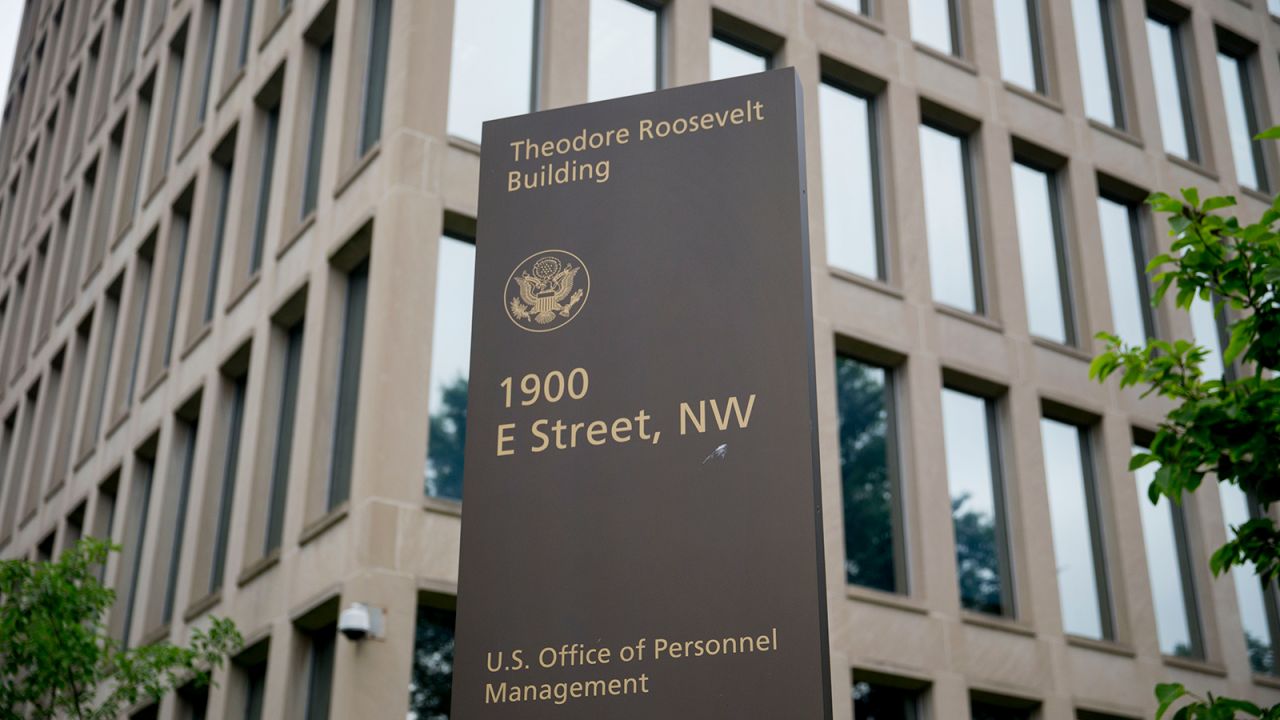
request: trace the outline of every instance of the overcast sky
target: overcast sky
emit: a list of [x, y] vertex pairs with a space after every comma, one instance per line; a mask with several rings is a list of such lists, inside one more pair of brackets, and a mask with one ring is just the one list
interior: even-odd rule
[[21, 0], [0, 0], [0, 105], [3, 101], [2, 96], [7, 91], [14, 57], [14, 52], [21, 21], [22, 11], [24, 4]]

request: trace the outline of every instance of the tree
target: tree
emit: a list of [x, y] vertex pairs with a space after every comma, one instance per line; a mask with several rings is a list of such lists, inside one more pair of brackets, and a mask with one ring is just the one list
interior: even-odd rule
[[459, 376], [452, 382], [443, 386], [440, 411], [429, 416], [428, 456], [425, 477], [426, 492], [429, 496], [461, 499], [463, 488], [463, 470], [465, 455], [466, 421], [468, 393], [468, 382], [466, 376]]
[[963, 507], [972, 498], [968, 492], [951, 500], [957, 559], [957, 570], [961, 601], [966, 609], [997, 615], [1003, 610], [1003, 603], [997, 539], [994, 519], [990, 513]]
[[21, 559], [0, 561], [0, 691], [0, 720], [71, 718], [82, 720], [113, 720], [140, 701], [155, 700], [188, 681], [200, 686], [210, 683], [210, 671], [241, 646], [242, 640], [232, 621], [214, 618], [208, 630], [193, 630], [189, 649], [163, 642], [127, 650], [107, 632], [104, 616], [115, 600], [115, 592], [99, 583], [97, 571], [116, 548], [101, 540], [86, 537], [53, 562], [30, 562]]
[[[1091, 364], [1090, 376], [1103, 381], [1118, 372], [1121, 386], [1146, 386], [1144, 395], [1157, 394], [1176, 404], [1157, 429], [1148, 451], [1134, 454], [1130, 469], [1159, 464], [1147, 493], [1154, 504], [1162, 495], [1177, 503], [1207, 478], [1236, 485], [1260, 508], [1253, 519], [1229, 530], [1228, 542], [1211, 555], [1210, 566], [1216, 576], [1234, 568], [1253, 571], [1269, 587], [1280, 572], [1280, 530], [1265, 512], [1280, 496], [1280, 342], [1280, 197], [1252, 224], [1242, 225], [1238, 219], [1219, 212], [1236, 205], [1233, 197], [1212, 197], [1202, 200], [1195, 188], [1183, 189], [1180, 199], [1158, 192], [1147, 199], [1155, 211], [1169, 216], [1171, 252], [1156, 256], [1147, 267], [1155, 285], [1154, 304], [1174, 288], [1176, 307], [1189, 310], [1195, 300], [1212, 303], [1214, 314], [1225, 318], [1230, 339], [1223, 354], [1224, 376], [1207, 378], [1201, 366], [1209, 351], [1190, 342], [1149, 339], [1143, 347], [1125, 346], [1116, 335], [1100, 334], [1107, 347]], [[1174, 720], [1233, 718], [1239, 715], [1280, 720], [1280, 704], [1266, 709], [1246, 701], [1190, 693], [1179, 683], [1157, 685], [1158, 719], [1183, 698], [1192, 700], [1177, 709]], [[1259, 135], [1256, 140], [1280, 140], [1280, 126]], [[1249, 647], [1252, 662], [1275, 648]]]
[[839, 433], [846, 553], [846, 577], [857, 584], [888, 590], [895, 588], [895, 566], [894, 529], [891, 519], [895, 515], [888, 461], [890, 429], [886, 407], [886, 379], [882, 370], [842, 356], [836, 363], [836, 387], [840, 418]]

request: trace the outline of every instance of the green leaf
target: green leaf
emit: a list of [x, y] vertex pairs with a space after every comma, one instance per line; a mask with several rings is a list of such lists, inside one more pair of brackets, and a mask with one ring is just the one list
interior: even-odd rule
[[1175, 260], [1170, 254], [1161, 254], [1157, 255], [1150, 260], [1145, 269], [1145, 272], [1150, 273], [1162, 265], [1175, 262]]
[[[1255, 716], [1261, 716], [1263, 711], [1260, 707], [1251, 702], [1229, 698], [1217, 698], [1215, 704], [1232, 712], [1245, 712]], [[1229, 713], [1226, 717], [1233, 717]]]
[[1194, 208], [1200, 206], [1199, 194], [1198, 189], [1194, 187], [1190, 187], [1181, 189], [1181, 193], [1186, 203]]
[[1280, 140], [1280, 126], [1275, 126], [1255, 136], [1253, 140]]
[[1186, 695], [1186, 691], [1183, 685], [1179, 683], [1162, 683], [1156, 685], [1155, 692], [1155, 696], [1158, 702], [1158, 707], [1156, 716], [1156, 720], [1160, 720], [1171, 705], [1179, 699]]
[[1229, 544], [1218, 549], [1211, 555], [1210, 564], [1211, 571], [1215, 577], [1218, 577], [1230, 567], [1235, 555], [1233, 545]]
[[1230, 338], [1228, 346], [1225, 350], [1223, 356], [1224, 363], [1230, 365], [1238, 357], [1246, 351], [1253, 336], [1253, 324], [1241, 321], [1231, 327]]
[[1202, 210], [1207, 213], [1212, 211], [1236, 205], [1236, 199], [1232, 196], [1224, 196], [1220, 197], [1214, 197], [1208, 198], [1204, 203]]

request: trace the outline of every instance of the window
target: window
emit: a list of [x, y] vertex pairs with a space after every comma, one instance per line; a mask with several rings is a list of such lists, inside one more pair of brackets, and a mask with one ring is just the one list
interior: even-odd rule
[[429, 398], [429, 432], [425, 473], [425, 492], [429, 497], [462, 500], [466, 428], [467, 397], [475, 259], [475, 246], [470, 242], [446, 235], [440, 238], [438, 248]]
[[997, 37], [1003, 79], [1015, 85], [1041, 93], [1046, 93], [1045, 64], [1041, 28], [1041, 12], [1039, 0], [997, 0], [995, 4]]
[[331, 36], [314, 49], [314, 72], [311, 109], [307, 139], [301, 208], [301, 217], [305, 218], [314, 212], [317, 204], [323, 155], [326, 120], [333, 51], [333, 41]]
[[1220, 321], [1216, 299], [1206, 301], [1197, 296], [1192, 299], [1189, 311], [1194, 342], [1208, 351], [1202, 362], [1201, 366], [1205, 379], [1221, 379], [1230, 372], [1225, 363], [1223, 351], [1227, 346], [1225, 329]]
[[0, 517], [0, 540], [6, 540], [10, 537], [18, 505], [21, 474], [10, 469], [9, 462], [15, 433], [17, 410], [14, 410], [4, 421], [3, 430], [0, 434], [0, 475], [3, 475], [4, 486], [0, 486], [0, 509], [3, 513]]
[[44, 480], [49, 460], [49, 448], [53, 427], [53, 423], [61, 398], [63, 375], [63, 367], [66, 361], [65, 350], [61, 350], [52, 360], [43, 383], [42, 399], [32, 440], [34, 444], [30, 466], [28, 470], [28, 496], [23, 517], [30, 517], [38, 510], [40, 502], [51, 488]]
[[37, 545], [35, 554], [37, 562], [42, 562], [46, 563], [52, 561], [54, 556], [55, 532], [52, 531]]
[[38, 324], [40, 337], [47, 337], [52, 328], [56, 310], [61, 307], [61, 298], [66, 284], [76, 282], [67, 278], [68, 259], [74, 254], [68, 251], [70, 226], [74, 210], [74, 201], [69, 199], [58, 213], [50, 243], [50, 255], [48, 275], [45, 290], [45, 295], [41, 308], [41, 316]]
[[888, 592], [907, 593], [901, 488], [898, 476], [895, 406], [892, 371], [838, 353], [836, 360], [836, 382], [845, 543], [846, 582]]
[[118, 376], [116, 385], [118, 396], [115, 403], [113, 420], [121, 417], [129, 410], [135, 397], [138, 371], [149, 302], [153, 257], [156, 239], [153, 231], [140, 250], [134, 265], [127, 322], [122, 328], [122, 347], [127, 348], [128, 355], [121, 358], [124, 364], [117, 368]]
[[115, 636], [126, 648], [130, 646], [130, 637], [137, 594], [143, 548], [148, 521], [149, 508], [154, 472], [154, 440], [151, 440], [145, 454], [135, 455], [132, 484], [130, 488], [121, 554], [114, 586], [118, 597], [123, 597], [126, 602], [116, 607], [116, 617], [113, 627], [119, 629]]
[[96, 41], [89, 49], [82, 71], [76, 78], [76, 103], [74, 107], [74, 116], [68, 143], [69, 161], [65, 170], [70, 171], [74, 163], [74, 159], [80, 157], [79, 153], [82, 146], [88, 116], [93, 96], [94, 86], [97, 76], [98, 58], [98, 45]]
[[180, 411], [176, 421], [169, 464], [170, 470], [164, 478], [163, 496], [158, 526], [159, 536], [157, 557], [156, 576], [162, 579], [163, 596], [160, 624], [165, 627], [172, 621], [175, 606], [179, 569], [184, 541], [198, 433], [199, 407], [197, 401]]
[[[161, 281], [164, 295], [158, 309], [159, 314], [156, 319], [159, 340], [152, 352], [153, 359], [152, 368], [156, 373], [170, 366], [185, 272], [190, 220], [187, 207], [192, 190], [188, 190], [179, 204], [174, 206], [169, 227], [169, 238], [163, 259], [165, 268]], [[160, 357], [154, 357], [157, 349]]]
[[73, 547], [83, 538], [88, 501], [84, 500], [67, 515], [64, 535], [61, 546], [64, 551]]
[[193, 336], [207, 326], [212, 321], [215, 310], [223, 251], [227, 233], [228, 215], [233, 178], [233, 160], [236, 138], [234, 131], [221, 142], [213, 155], [213, 161], [210, 173], [210, 193], [206, 207], [205, 240], [201, 243], [199, 267], [207, 268], [204, 273], [197, 273], [198, 285], [193, 290], [193, 307], [200, 307], [200, 312], [190, 326]]
[[1103, 555], [1096, 482], [1093, 473], [1089, 433], [1088, 428], [1045, 417], [1040, 420], [1052, 534], [1064, 631], [1068, 634], [1097, 639], [1111, 639], [1112, 630]]
[[983, 313], [975, 207], [973, 195], [973, 171], [967, 139], [927, 124], [920, 127], [920, 150], [923, 163], [925, 225], [929, 251], [930, 274], [935, 301], [972, 313]]
[[24, 363], [26, 351], [29, 350], [24, 336], [26, 327], [26, 310], [30, 300], [28, 296], [28, 285], [29, 267], [25, 266], [16, 274], [11, 315], [13, 324], [9, 332], [8, 347], [3, 349], [3, 372], [0, 372], [0, 381], [15, 379]]
[[973, 699], [970, 705], [970, 720], [1030, 720], [1033, 716], [1032, 710], [1021, 703], [1014, 705], [1007, 705], [1002, 702]]
[[[67, 310], [75, 300], [80, 281], [89, 267], [91, 250], [84, 251], [82, 243], [88, 243], [92, 249], [94, 236], [99, 233], [90, 231], [89, 226], [95, 200], [98, 162], [95, 160], [84, 174], [80, 193], [76, 200], [75, 213], [75, 225], [67, 244], [75, 242], [80, 249], [68, 253], [68, 268], [59, 295], [58, 307], [60, 312]], [[73, 242], [70, 238], [78, 239]]]
[[716, 33], [712, 37], [710, 43], [710, 80], [717, 80], [762, 72], [769, 69], [771, 60], [769, 53], [723, 34]]
[[92, 316], [88, 316], [78, 325], [71, 344], [65, 370], [68, 380], [68, 384], [61, 405], [52, 458], [51, 486], [56, 487], [65, 482], [72, 450], [71, 445], [74, 423], [82, 392], [89, 346]]
[[1123, 129], [1126, 125], [1123, 88], [1119, 66], [1118, 37], [1118, 6], [1115, 0], [1073, 0], [1072, 6], [1086, 116], [1103, 124]]
[[255, 0], [246, 0], [242, 3], [235, 3], [239, 8], [239, 14], [235, 19], [238, 22], [232, 23], [240, 28], [237, 43], [235, 70], [243, 69], [246, 64], [252, 40], [252, 24], [255, 13]]
[[471, 0], [456, 4], [455, 8], [448, 106], [448, 133], [454, 136], [477, 143], [481, 141], [482, 121], [526, 113], [535, 105], [536, 41], [538, 0]]
[[832, 81], [824, 81], [819, 88], [820, 130], [824, 217], [828, 265], [862, 276], [884, 280], [887, 276], [883, 245], [878, 127], [874, 100], [868, 96], [848, 90]]
[[80, 457], [85, 456], [93, 450], [98, 440], [105, 403], [105, 394], [109, 376], [118, 319], [119, 300], [123, 278], [118, 278], [107, 291], [100, 316], [96, 351], [93, 362], [93, 376], [89, 386], [91, 394], [86, 406], [85, 423], [80, 436]]
[[1280, 17], [1280, 0], [1268, 0], [1267, 6], [1271, 14], [1276, 17]]
[[256, 180], [257, 184], [248, 268], [248, 275], [254, 275], [261, 267], [265, 246], [270, 208], [280, 115], [279, 99], [277, 95], [268, 107], [259, 106], [261, 135], [259, 139], [259, 155], [262, 163]]
[[224, 386], [222, 417], [218, 428], [217, 455], [211, 477], [217, 479], [216, 496], [210, 488], [208, 507], [216, 507], [215, 522], [212, 528], [212, 556], [209, 563], [207, 592], [211, 594], [223, 586], [227, 552], [231, 536], [231, 519], [237, 480], [248, 379], [249, 347], [236, 352], [230, 367], [224, 368], [223, 382]]
[[409, 705], [408, 720], [431, 720], [448, 717], [450, 712], [454, 655], [455, 612], [452, 608], [452, 599], [440, 598], [440, 604], [448, 607], [424, 603], [418, 605], [412, 668], [409, 689]]
[[1260, 110], [1264, 105], [1257, 96], [1253, 73], [1253, 63], [1257, 52], [1250, 46], [1246, 51], [1244, 42], [1230, 37], [1220, 37], [1217, 61], [1224, 98], [1231, 152], [1238, 182], [1243, 187], [1265, 191], [1269, 186], [1264, 142], [1253, 140], [1254, 136], [1266, 129], [1260, 121]]
[[[91, 536], [106, 539], [113, 539], [113, 534], [117, 496], [119, 489], [120, 471], [116, 470], [98, 486], [95, 503], [93, 507], [92, 521], [90, 531]], [[105, 582], [106, 565], [95, 565], [94, 573], [100, 583]]]
[[[1235, 567], [1230, 571], [1236, 594], [1251, 668], [1255, 673], [1275, 675], [1280, 671], [1276, 663], [1275, 652], [1280, 645], [1280, 636], [1277, 632], [1276, 618], [1280, 616], [1278, 610], [1274, 583], [1265, 586], [1260, 582], [1253, 563]], [[1262, 514], [1257, 505], [1237, 484], [1222, 482], [1218, 483], [1222, 512], [1228, 538], [1234, 536], [1234, 529]]]
[[110, 18], [106, 25], [106, 30], [98, 36], [102, 51], [102, 75], [98, 79], [97, 99], [93, 113], [93, 124], [95, 128], [104, 118], [110, 103], [111, 93], [110, 89], [116, 66], [118, 48], [123, 20], [124, 6], [123, 0], [118, 0], [112, 6]]
[[920, 713], [918, 692], [897, 687], [892, 685], [882, 684], [861, 679], [855, 674], [852, 690], [854, 718], [874, 720], [917, 720], [921, 717]]
[[1060, 199], [1056, 174], [1015, 160], [1013, 167], [1013, 180], [1016, 217], [1029, 328], [1032, 334], [1062, 344], [1075, 344], [1075, 337], [1069, 279], [1069, 258], [1062, 228]]
[[360, 123], [357, 156], [362, 157], [377, 143], [381, 135], [389, 40], [392, 9], [392, 0], [371, 0], [368, 10], [369, 31], [365, 71], [363, 79]]
[[1155, 84], [1157, 105], [1164, 147], [1167, 153], [1192, 161], [1199, 161], [1188, 68], [1191, 63], [1183, 43], [1183, 28], [1181, 23], [1162, 16], [1149, 15], [1146, 21], [1148, 41]]
[[155, 77], [153, 73], [143, 84], [139, 94], [137, 108], [133, 117], [125, 168], [123, 170], [124, 185], [120, 189], [120, 196], [115, 231], [117, 235], [122, 234], [131, 224], [138, 208], [141, 195], [140, 183], [142, 171], [145, 164], [152, 105], [152, 95]]
[[872, 16], [872, 0], [825, 0], [828, 4], [836, 6], [859, 15]]
[[145, 0], [133, 0], [129, 4], [129, 10], [127, 18], [126, 42], [121, 48], [119, 62], [121, 67], [120, 72], [119, 86], [123, 87], [131, 76], [139, 54], [140, 41], [142, 32], [144, 5]]
[[[1143, 534], [1160, 650], [1165, 655], [1198, 658], [1204, 658], [1203, 644], [1200, 636], [1186, 518], [1184, 505], [1178, 505], [1161, 496], [1156, 504], [1150, 503], [1148, 491], [1159, 465], [1151, 464], [1135, 471]], [[1133, 453], [1146, 453], [1146, 448], [1134, 446]]]
[[1139, 346], [1155, 334], [1149, 287], [1145, 271], [1147, 261], [1146, 242], [1140, 219], [1140, 209], [1135, 205], [1115, 200], [1100, 194], [1098, 201], [1099, 224], [1110, 297], [1113, 331], [1127, 344]]
[[300, 372], [304, 335], [304, 321], [300, 317], [285, 332], [284, 358], [280, 367], [278, 416], [275, 425], [275, 436], [272, 450], [265, 530], [264, 555], [279, 547], [282, 541], [285, 509], [287, 500]]
[[355, 433], [358, 407], [360, 375], [363, 351], [363, 338], [369, 276], [369, 260], [365, 259], [346, 274], [346, 296], [342, 330], [334, 421], [328, 495], [326, 508], [330, 511], [349, 497], [353, 469]]
[[1014, 609], [1001, 477], [1001, 466], [995, 401], [945, 387], [942, 392], [942, 412], [948, 485], [950, 494], [961, 605], [968, 610], [995, 615], [1013, 615]]
[[309, 633], [309, 648], [307, 670], [307, 681], [303, 718], [307, 720], [328, 720], [330, 714], [332, 678], [334, 665], [336, 626], [331, 625]]
[[596, 101], [653, 91], [660, 87], [660, 13], [657, 7], [626, 0], [590, 0], [588, 40], [588, 101]]
[[964, 0], [912, 0], [908, 5], [913, 41], [950, 55], [962, 55], [962, 48], [960, 40], [959, 10], [958, 3]]
[[38, 488], [32, 483], [27, 464], [29, 456], [34, 425], [37, 421], [37, 412], [40, 395], [40, 386], [38, 381], [30, 386], [26, 392], [15, 444], [11, 472], [15, 479], [14, 498], [15, 510], [19, 495], [18, 485], [25, 484], [27, 489], [22, 513], [18, 516], [20, 525], [26, 522], [36, 507], [36, 492]]
[[221, 0], [205, 0], [201, 24], [203, 35], [200, 42], [204, 54], [200, 62], [198, 85], [196, 89], [194, 121], [195, 127], [203, 124], [208, 112], [214, 63], [217, 47], [217, 41], [221, 8]]
[[163, 101], [159, 122], [163, 128], [163, 136], [157, 136], [157, 142], [163, 142], [162, 151], [154, 154], [151, 160], [150, 181], [152, 190], [157, 189], [165, 176], [172, 159], [179, 110], [182, 101], [183, 81], [186, 53], [187, 28], [185, 24], [170, 45], [168, 66], [164, 78]]
[[228, 716], [242, 717], [246, 720], [262, 720], [268, 673], [270, 642], [268, 638], [245, 650], [232, 661], [233, 675], [229, 695], [226, 703], [229, 708]]
[[178, 690], [177, 694], [178, 702], [177, 720], [206, 720], [207, 716], [209, 696], [209, 686], [197, 687], [193, 682]]

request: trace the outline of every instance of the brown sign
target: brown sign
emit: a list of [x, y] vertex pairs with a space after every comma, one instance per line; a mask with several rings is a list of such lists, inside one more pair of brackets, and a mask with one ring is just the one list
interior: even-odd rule
[[494, 121], [483, 131], [453, 715], [458, 720], [518, 718], [831, 718], [800, 86], [793, 69], [784, 70]]

